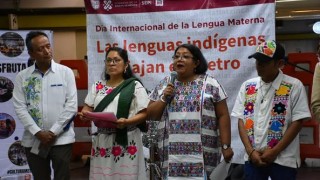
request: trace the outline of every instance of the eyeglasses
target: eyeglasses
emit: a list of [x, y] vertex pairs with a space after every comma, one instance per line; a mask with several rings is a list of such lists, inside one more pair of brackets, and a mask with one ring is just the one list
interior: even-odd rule
[[109, 65], [109, 64], [113, 63], [114, 64], [119, 64], [122, 60], [123, 59], [113, 58], [115, 59], [109, 58], [108, 57], [105, 61], [105, 63]]
[[180, 59], [184, 60], [193, 59], [193, 57], [191, 56], [186, 55], [178, 56], [180, 55], [176, 55], [172, 56], [173, 61], [174, 60], [178, 60]]

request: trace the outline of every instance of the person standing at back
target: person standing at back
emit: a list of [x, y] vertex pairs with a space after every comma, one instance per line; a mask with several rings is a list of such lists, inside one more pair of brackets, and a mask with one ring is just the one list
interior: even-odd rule
[[311, 109], [315, 119], [316, 120], [320, 122], [320, 43], [319, 41], [317, 52], [317, 58], [319, 62], [316, 65], [313, 78], [313, 82], [311, 98]]
[[310, 119], [311, 115], [309, 110], [308, 101], [304, 87], [301, 81], [297, 79], [284, 74], [280, 69], [284, 64], [285, 50], [280, 44], [274, 41], [265, 41], [258, 46], [255, 53], [249, 56], [249, 58], [255, 58], [256, 68], [259, 77], [247, 80], [242, 85], [239, 92], [231, 115], [240, 119], [238, 125], [240, 137], [244, 145], [247, 154], [245, 154], [245, 180], [266, 180], [269, 178], [277, 180], [283, 179], [288, 179], [292, 180], [296, 179], [297, 169], [300, 165], [299, 132], [302, 127], [303, 120]]
[[27, 160], [31, 171], [35, 180], [51, 180], [51, 162], [54, 172], [54, 180], [70, 180], [69, 166], [72, 150], [72, 145], [75, 141], [75, 134], [73, 128], [72, 121], [77, 111], [77, 92], [74, 74], [70, 68], [56, 63], [53, 59], [51, 45], [46, 33], [39, 31], [30, 31], [26, 37], [26, 44], [30, 57], [35, 59], [35, 64], [18, 73], [16, 77], [13, 93], [13, 102], [16, 113], [18, 117], [25, 129], [22, 138], [22, 144], [25, 148]]

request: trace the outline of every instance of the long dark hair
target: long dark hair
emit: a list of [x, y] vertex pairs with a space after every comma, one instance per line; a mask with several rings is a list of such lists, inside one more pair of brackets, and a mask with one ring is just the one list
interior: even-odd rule
[[[129, 63], [128, 54], [126, 50], [118, 47], [111, 47], [111, 49], [110, 47], [106, 53], [105, 59], [106, 59], [108, 55], [111, 51], [115, 51], [118, 52], [119, 56], [125, 61], [123, 62], [128, 64], [128, 66], [126, 69], [126, 72], [123, 73], [123, 77], [124, 79], [128, 79], [132, 77], [135, 77], [134, 74], [133, 74]], [[106, 80], [109, 80], [110, 79], [110, 75], [105, 71], [105, 74], [104, 75]]]
[[193, 56], [193, 60], [195, 61], [199, 61], [199, 65], [195, 68], [195, 74], [205, 74], [208, 68], [207, 60], [206, 60], [201, 51], [197, 46], [190, 44], [184, 44], [180, 45], [175, 49], [174, 54], [175, 55], [178, 49], [183, 48], [181, 47], [188, 49], [190, 51]]

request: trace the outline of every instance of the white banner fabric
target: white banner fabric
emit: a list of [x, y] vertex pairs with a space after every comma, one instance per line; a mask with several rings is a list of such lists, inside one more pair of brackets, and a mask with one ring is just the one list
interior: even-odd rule
[[[255, 50], [257, 45], [264, 40], [275, 39], [275, 3], [265, 3], [252, 5], [207, 9], [154, 12], [114, 14], [87, 14], [87, 31], [89, 78], [88, 85], [90, 88], [93, 82], [102, 78], [104, 71], [104, 62], [106, 50], [112, 46], [117, 46], [128, 50], [131, 67], [136, 76], [141, 79], [150, 92], [161, 79], [170, 74], [172, 70], [172, 57], [175, 49], [179, 44], [186, 43], [191, 43], [197, 45], [202, 51], [208, 62], [209, 68], [207, 73], [213, 75], [225, 88], [229, 97], [227, 101], [230, 113], [234, 104], [240, 85], [246, 80], [257, 75], [255, 69], [255, 59], [247, 59]], [[238, 134], [237, 125], [237, 119], [232, 119], [232, 144], [235, 154], [232, 162], [239, 163], [243, 163], [243, 157], [244, 149]]]

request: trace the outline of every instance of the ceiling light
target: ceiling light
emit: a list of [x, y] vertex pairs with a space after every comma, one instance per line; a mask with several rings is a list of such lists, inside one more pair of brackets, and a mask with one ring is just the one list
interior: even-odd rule
[[313, 27], [313, 31], [317, 34], [320, 34], [320, 21], [319, 21], [315, 23], [314, 23]]

